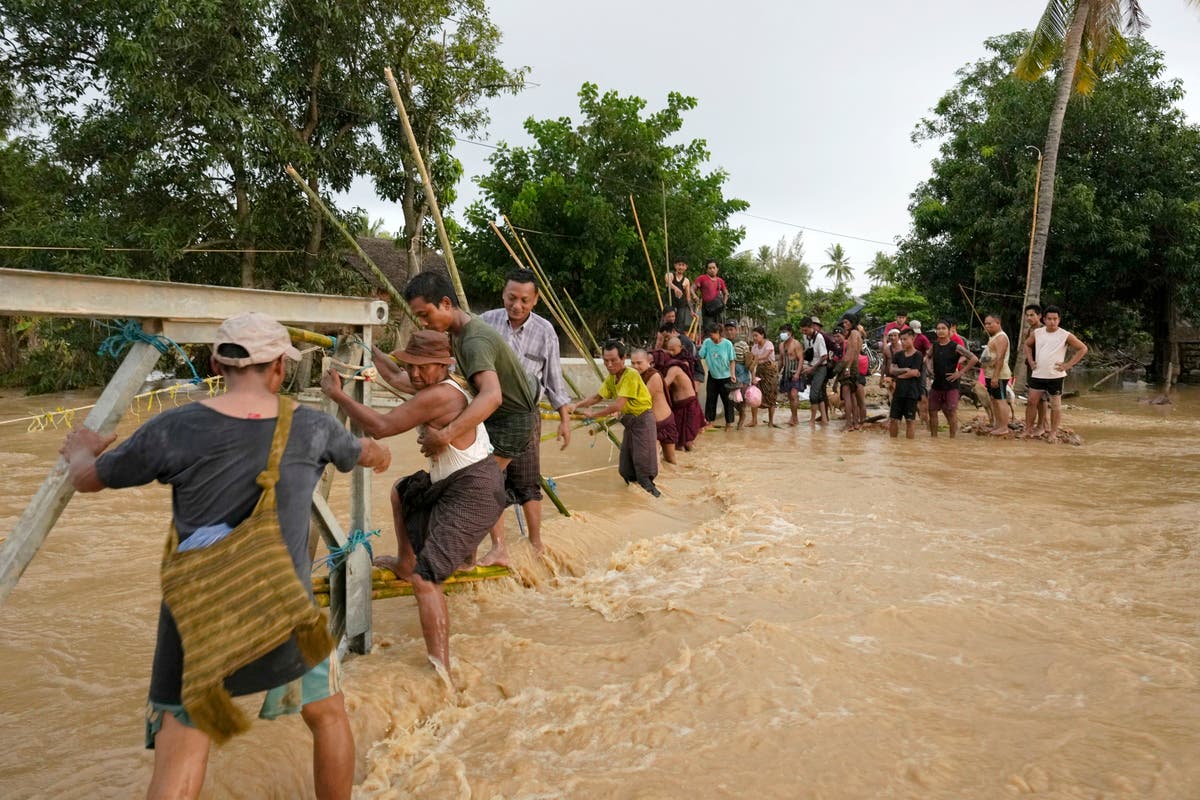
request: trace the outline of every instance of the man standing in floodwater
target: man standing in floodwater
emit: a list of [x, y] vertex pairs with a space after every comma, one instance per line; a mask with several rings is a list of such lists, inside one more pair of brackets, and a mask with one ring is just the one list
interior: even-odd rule
[[[1071, 333], [1060, 327], [1061, 310], [1054, 306], [1046, 306], [1042, 316], [1043, 327], [1031, 333], [1025, 343], [1026, 358], [1035, 364], [1028, 383], [1029, 394], [1026, 410], [1026, 432], [1023, 438], [1034, 438], [1040, 434], [1033, 428], [1036, 408], [1043, 395], [1049, 397], [1050, 411], [1050, 427], [1047, 433], [1049, 443], [1056, 443], [1058, 430], [1061, 422], [1061, 398], [1064, 380], [1069, 371], [1087, 355], [1088, 347]], [[1065, 360], [1068, 347], [1076, 351], [1070, 360]], [[1032, 354], [1036, 346], [1036, 358]]]
[[932, 381], [928, 399], [930, 437], [936, 438], [938, 434], [938, 411], [942, 412], [947, 420], [950, 438], [955, 438], [957, 433], [957, 410], [960, 393], [959, 382], [964, 371], [978, 364], [978, 358], [964, 346], [952, 340], [950, 323], [942, 318], [935, 325], [936, 340], [932, 342], [926, 361], [931, 373]]
[[637, 370], [625, 366], [625, 344], [614, 340], [606, 343], [603, 352], [604, 365], [609, 374], [596, 394], [570, 407], [572, 413], [595, 405], [602, 400], [611, 401], [600, 408], [578, 413], [591, 419], [617, 414], [624, 429], [620, 451], [619, 473], [627, 484], [636, 483], [656, 498], [662, 495], [653, 482], [659, 472], [655, 447], [657, 437], [652, 398]]
[[[227, 559], [221, 567], [231, 578], [248, 564], [236, 555], [247, 551], [248, 537], [281, 537], [295, 572], [272, 576], [275, 582], [238, 585], [234, 613], [206, 620], [187, 611], [198, 601], [216, 613], [231, 597], [228, 583], [198, 579], [182, 587], [187, 603], [161, 606], [151, 677], [145, 729], [145, 745], [156, 752], [148, 795], [153, 798], [195, 798], [203, 786], [210, 746], [208, 727], [189, 687], [201, 655], [205, 665], [226, 661], [231, 650], [242, 651], [243, 640], [223, 641], [221, 633], [199, 640], [191, 634], [203, 623], [224, 623], [251, 608], [274, 619], [284, 615], [280, 603], [290, 576], [300, 606], [309, 605], [322, 631], [327, 622], [312, 604], [308, 543], [312, 492], [328, 463], [345, 473], [357, 464], [383, 473], [390, 464], [390, 452], [370, 439], [355, 439], [335, 418], [278, 397], [285, 373], [284, 359], [300, 359], [285, 328], [264, 314], [250, 312], [224, 320], [213, 343], [212, 370], [226, 379], [226, 393], [156, 415], [110, 453], [100, 455], [117, 437], [104, 438], [84, 427], [72, 430], [62, 448], [73, 487], [80, 493], [136, 486], [156, 481], [172, 486], [172, 558], [185, 577], [212, 553]], [[286, 637], [228, 675], [216, 686], [235, 696], [266, 691], [260, 716], [269, 719], [298, 711], [313, 734], [313, 771], [318, 798], [350, 798], [355, 769], [353, 737], [344, 704], [336, 649], [315, 664], [309, 662], [294, 636]], [[275, 530], [258, 526], [274, 516]], [[185, 652], [184, 635], [195, 644]]]
[[[527, 373], [537, 380], [550, 405], [561, 416], [556, 437], [564, 450], [569, 444], [571, 435], [570, 420], [565, 410], [570, 400], [563, 378], [558, 337], [550, 322], [533, 311], [539, 300], [535, 274], [529, 269], [517, 269], [508, 273], [502, 295], [503, 308], [483, 312], [480, 318], [497, 330], [519, 359]], [[544, 550], [541, 539], [542, 503], [540, 460], [541, 416], [539, 412], [535, 417], [534, 431], [529, 446], [505, 468], [506, 490], [524, 511], [530, 545], [538, 554]], [[483, 563], [507, 562], [508, 554], [504, 539], [504, 523], [501, 515], [492, 530], [492, 554]]]
[[989, 433], [993, 435], [1006, 435], [1010, 434], [1011, 409], [1009, 404], [1007, 391], [1011, 373], [1009, 362], [1010, 349], [1008, 335], [1002, 330], [1000, 316], [996, 313], [989, 313], [984, 320], [984, 326], [989, 336], [981, 361], [984, 379], [993, 412], [993, 426]]
[[899, 334], [902, 350], [892, 353], [888, 362], [888, 374], [895, 382], [889, 413], [889, 434], [891, 438], [898, 438], [899, 420], [904, 418], [906, 427], [906, 439], [915, 439], [917, 407], [920, 397], [919, 383], [922, 379], [923, 356], [915, 349], [915, 335], [911, 328], [905, 327], [900, 330]]
[[702, 344], [698, 355], [704, 363], [707, 375], [705, 386], [705, 418], [710, 424], [716, 419], [717, 399], [721, 399], [726, 431], [730, 429], [734, 419], [735, 409], [731, 397], [733, 378], [733, 363], [735, 356], [733, 344], [722, 337], [722, 326], [718, 323], [712, 323], [706, 330], [708, 337]]
[[[1032, 336], [1033, 332], [1043, 327], [1042, 320], [1042, 305], [1035, 303], [1025, 305], [1024, 314], [1028, 331], [1027, 336]], [[1036, 421], [1033, 436], [1040, 436], [1044, 433], [1048, 424], [1048, 415], [1049, 405], [1047, 396], [1042, 393], [1040, 402], [1036, 403]], [[1029, 374], [1035, 369], [1036, 348], [1026, 350], [1023, 346]], [[1026, 427], [1026, 433], [1030, 432], [1030, 428]]]
[[652, 407], [656, 424], [656, 436], [661, 448], [663, 460], [672, 464], [676, 463], [675, 452], [678, 432], [671, 406], [667, 396], [664, 378], [652, 364], [649, 353], [644, 348], [636, 348], [630, 354], [631, 367], [640, 374], [652, 398]]
[[[379, 556], [374, 562], [412, 585], [429, 660], [449, 671], [449, 612], [441, 584], [463, 565], [473, 560], [478, 546], [504, 511], [506, 500], [503, 475], [491, 457], [491, 448], [485, 425], [481, 423], [451, 439], [444, 448], [429, 458], [428, 467], [401, 479], [391, 489], [391, 502], [398, 548], [397, 556]], [[432, 330], [417, 330], [396, 359], [407, 365], [409, 378], [416, 391], [414, 397], [383, 415], [353, 399], [343, 391], [341, 375], [331, 369], [321, 379], [322, 391], [374, 440], [394, 436], [418, 427], [422, 431], [446, 425], [461, 415], [469, 400], [467, 392], [449, 377], [451, 354], [447, 334]]]
[[[534, 433], [538, 414], [536, 384], [523, 368], [514, 352], [488, 323], [461, 308], [453, 286], [445, 274], [429, 271], [414, 276], [405, 287], [404, 294], [412, 312], [423, 327], [449, 333], [452, 351], [458, 371], [473, 384], [476, 394], [456, 418], [441, 428], [427, 427], [419, 437], [422, 453], [428, 457], [434, 457], [453, 440], [471, 431], [482, 421], [486, 426], [496, 462], [502, 471], [528, 448], [537, 444]], [[414, 392], [413, 384], [403, 369], [397, 368], [389, 355], [374, 347], [374, 363], [384, 381], [399, 389]], [[506, 553], [492, 550], [479, 563], [507, 565]]]

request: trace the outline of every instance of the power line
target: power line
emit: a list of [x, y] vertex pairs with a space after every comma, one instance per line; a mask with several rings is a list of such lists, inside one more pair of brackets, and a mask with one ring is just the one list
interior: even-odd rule
[[882, 245], [894, 248], [899, 246], [893, 242], [889, 242], [858, 236], [831, 231], [762, 216], [743, 211], [736, 211], [735, 214], [739, 214], [757, 219], [800, 229], [806, 231], [825, 234], [842, 238]]

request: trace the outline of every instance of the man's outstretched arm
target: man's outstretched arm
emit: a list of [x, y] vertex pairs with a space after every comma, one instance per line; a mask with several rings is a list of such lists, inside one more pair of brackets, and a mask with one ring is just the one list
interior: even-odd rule
[[116, 440], [116, 434], [104, 437], [88, 428], [76, 428], [69, 433], [59, 452], [68, 463], [70, 481], [75, 491], [88, 493], [101, 491], [107, 487], [100, 478], [95, 466], [96, 458]]

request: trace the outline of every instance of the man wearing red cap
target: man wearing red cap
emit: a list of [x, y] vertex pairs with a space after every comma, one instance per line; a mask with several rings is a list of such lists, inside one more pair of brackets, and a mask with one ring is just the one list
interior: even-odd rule
[[[399, 555], [378, 557], [374, 562], [412, 584], [430, 660], [450, 670], [448, 609], [441, 584], [461, 566], [472, 561], [479, 546], [505, 508], [504, 476], [491, 454], [490, 438], [483, 422], [453, 435], [444, 447], [429, 457], [428, 470], [421, 470], [398, 481], [390, 493]], [[396, 435], [418, 427], [424, 433], [445, 428], [466, 409], [470, 397], [448, 374], [452, 358], [448, 334], [427, 329], [414, 332], [404, 350], [393, 355], [408, 367], [408, 374], [417, 394], [384, 415], [354, 400], [342, 390], [342, 377], [332, 369], [322, 377], [321, 388], [366, 433], [376, 439]]]

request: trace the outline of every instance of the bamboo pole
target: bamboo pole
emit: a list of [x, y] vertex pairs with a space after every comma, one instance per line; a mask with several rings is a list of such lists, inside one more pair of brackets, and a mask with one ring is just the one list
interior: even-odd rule
[[[591, 330], [569, 291], [564, 288], [563, 293], [567, 298], [591, 344], [594, 349], [592, 353], [593, 357], [600, 355], [602, 351], [598, 341]], [[558, 292], [553, 288], [548, 275], [526, 240], [525, 246], [529, 253], [531, 262], [539, 274], [541, 279], [552, 292]]]
[[388, 294], [404, 311], [409, 318], [419, 327], [419, 323], [404, 297], [359, 245], [355, 238], [336, 216], [332, 212], [316, 192], [308, 184], [290, 164], [285, 167], [286, 172], [318, 207], [326, 217], [343, 236], [359, 257], [367, 266]]
[[969, 305], [975, 317], [980, 323], [982, 328], [984, 323], [977, 310], [975, 305], [971, 299], [967, 294], [964, 287], [959, 282], [958, 287]]
[[469, 311], [469, 306], [452, 251], [442, 215], [436, 197], [436, 191], [427, 169], [399, 91], [398, 85], [390, 68], [385, 68], [384, 71], [393, 101], [398, 113], [424, 185], [426, 195], [444, 253], [449, 273], [462, 308]]
[[285, 326], [293, 342], [302, 342], [317, 345], [326, 349], [334, 347], [336, 343], [336, 339], [331, 336], [308, 330], [289, 326]]
[[669, 244], [667, 214], [667, 197], [664, 180], [660, 179], [660, 185], [662, 189], [662, 205], [663, 217], [664, 239], [664, 253], [665, 269], [669, 271], [672, 267], [669, 255]]
[[[567, 318], [551, 286], [545, 285], [543, 294], [547, 302], [547, 306], [564, 331], [573, 345], [582, 353], [588, 352], [577, 331]], [[489, 225], [500, 239], [514, 261], [522, 268], [529, 268], [524, 264], [508, 242], [503, 233], [494, 222], [489, 221]], [[535, 268], [535, 275], [545, 284], [546, 280], [544, 274]]]
[[632, 211], [636, 226], [642, 246], [652, 278], [656, 297], [661, 311], [664, 307], [657, 280], [657, 276], [650, 257], [645, 239], [639, 221], [633, 194], [629, 195]]
[[1128, 365], [1121, 365], [1095, 383], [1090, 387], [1089, 391], [1095, 391], [1102, 385], [1117, 376], [1124, 372]]

